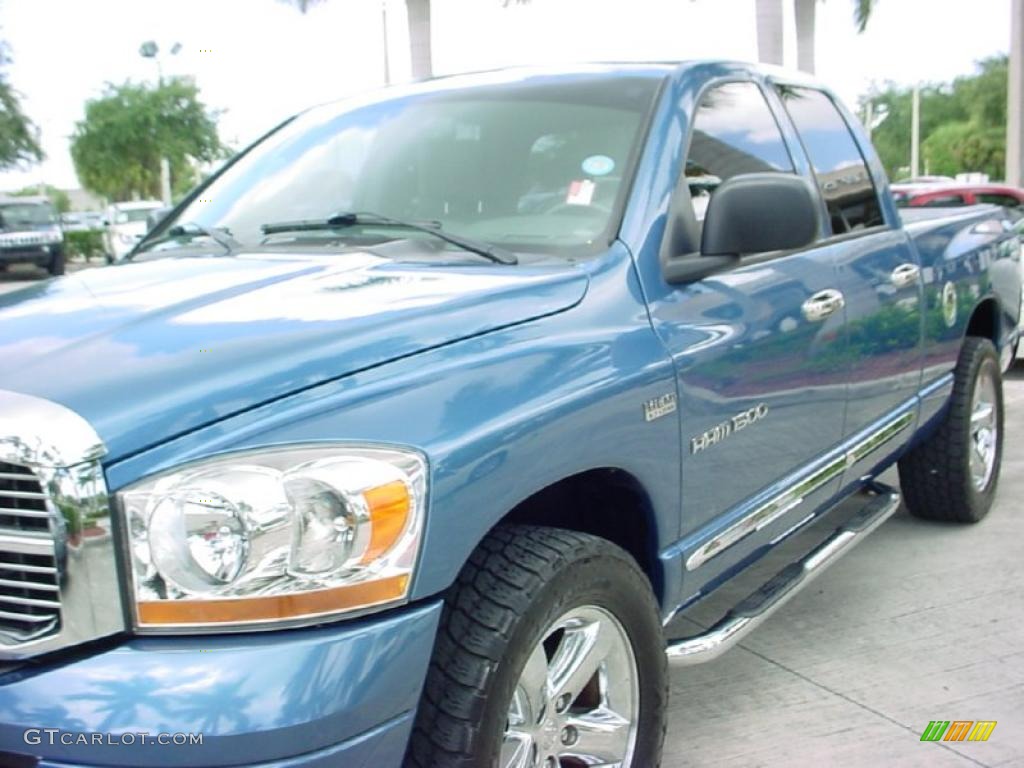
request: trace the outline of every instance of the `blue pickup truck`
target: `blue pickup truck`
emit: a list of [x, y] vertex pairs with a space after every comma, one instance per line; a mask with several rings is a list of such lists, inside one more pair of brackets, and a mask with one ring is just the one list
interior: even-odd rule
[[[1001, 376], [1017, 347], [1021, 297], [1019, 238], [997, 207], [898, 214], [879, 163], [855, 119], [822, 86], [798, 76], [725, 62], [522, 69], [444, 78], [311, 109], [272, 130], [184, 200], [137, 245], [125, 264], [43, 282], [0, 298], [0, 765], [11, 766], [370, 766], [546, 768], [658, 765], [666, 722], [667, 666], [703, 663], [726, 651], [904, 503], [914, 516], [956, 524], [982, 520], [996, 493], [1004, 432]], [[666, 641], [667, 622], [822, 525], [822, 536], [705, 630]], [[902, 495], [877, 476], [898, 464]]]

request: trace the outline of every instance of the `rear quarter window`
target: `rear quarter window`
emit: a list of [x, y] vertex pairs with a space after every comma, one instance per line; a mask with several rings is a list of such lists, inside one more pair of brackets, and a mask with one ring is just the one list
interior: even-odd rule
[[884, 224], [876, 189], [865, 160], [846, 122], [829, 96], [816, 89], [777, 84], [776, 90], [796, 128], [812, 165], [829, 213], [833, 235], [840, 235]]

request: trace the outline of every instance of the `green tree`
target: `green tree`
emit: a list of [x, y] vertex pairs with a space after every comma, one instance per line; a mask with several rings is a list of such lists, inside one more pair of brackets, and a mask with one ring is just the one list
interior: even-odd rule
[[957, 122], [945, 124], [933, 131], [922, 143], [922, 152], [932, 173], [952, 176], [965, 171], [977, 171], [985, 173], [994, 178], [1001, 176], [1005, 165], [1005, 131], [998, 127], [986, 127], [974, 122]]
[[[997, 179], [1003, 175], [1002, 160], [1005, 156], [1005, 128], [1007, 116], [1007, 56], [997, 56], [979, 62], [975, 73], [959, 77], [950, 83], [933, 83], [921, 87], [920, 126], [923, 158], [930, 173], [948, 175], [969, 171], [982, 171]], [[869, 99], [875, 112], [887, 111], [887, 118], [872, 132], [873, 143], [889, 175], [897, 178], [909, 164], [911, 133], [912, 89], [891, 83], [875, 87], [860, 100], [862, 109]]]
[[962, 102], [968, 114], [982, 125], [995, 126], [1005, 126], [1007, 119], [1007, 92], [1008, 58], [1004, 55], [987, 58], [978, 63], [978, 74], [957, 78], [953, 84], [954, 97]]
[[10, 62], [5, 45], [0, 41], [0, 169], [8, 169], [30, 162], [43, 160], [44, 154], [37, 140], [37, 128], [21, 109], [20, 96], [8, 82], [1, 68]]
[[96, 193], [115, 200], [128, 199], [134, 194], [158, 199], [160, 191], [160, 158], [167, 157], [170, 163], [172, 180], [194, 177], [193, 163], [197, 161], [209, 162], [224, 156], [225, 151], [217, 132], [218, 114], [209, 110], [200, 100], [197, 87], [189, 78], [170, 78], [155, 86], [127, 82], [121, 85], [109, 84], [101, 97], [87, 102], [84, 120], [78, 122], [71, 138], [71, 154], [78, 177], [85, 187]]
[[[65, 213], [69, 211], [71, 207], [70, 198], [66, 192], [51, 185], [44, 185], [45, 196], [46, 195], [55, 209], [58, 213]], [[36, 196], [40, 194], [40, 190], [39, 186], [30, 186], [10, 194], [14, 196]]]

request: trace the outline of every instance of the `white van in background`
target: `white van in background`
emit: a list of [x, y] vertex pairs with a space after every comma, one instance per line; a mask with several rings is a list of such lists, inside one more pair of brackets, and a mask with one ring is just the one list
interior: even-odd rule
[[114, 203], [106, 210], [104, 243], [109, 264], [121, 261], [134, 246], [145, 234], [148, 228], [147, 219], [154, 210], [162, 208], [163, 204], [156, 200], [137, 201]]

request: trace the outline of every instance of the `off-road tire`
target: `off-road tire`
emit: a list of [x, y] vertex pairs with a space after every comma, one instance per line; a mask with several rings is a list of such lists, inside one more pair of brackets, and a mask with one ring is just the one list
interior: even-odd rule
[[57, 276], [65, 274], [66, 267], [65, 254], [62, 250], [54, 254], [47, 268], [50, 275]]
[[405, 761], [406, 768], [488, 768], [495, 764], [503, 736], [511, 697], [530, 653], [556, 619], [575, 607], [594, 604], [614, 615], [629, 637], [639, 676], [639, 712], [636, 742], [632, 764], [636, 768], [657, 768], [664, 739], [668, 690], [664, 641], [656, 603], [648, 579], [628, 553], [604, 539], [563, 529], [517, 525], [498, 527], [482, 541], [447, 594], [436, 643]]
[[[933, 434], [899, 461], [899, 477], [905, 503], [911, 514], [922, 519], [950, 522], [978, 522], [989, 512], [997, 489], [1002, 455], [1003, 427], [1003, 397], [999, 355], [990, 340], [976, 337], [966, 337], [955, 370], [952, 398], [943, 421]], [[979, 491], [973, 480], [970, 463], [972, 402], [980, 372], [988, 368], [995, 381], [997, 434], [994, 469], [985, 487]]]

